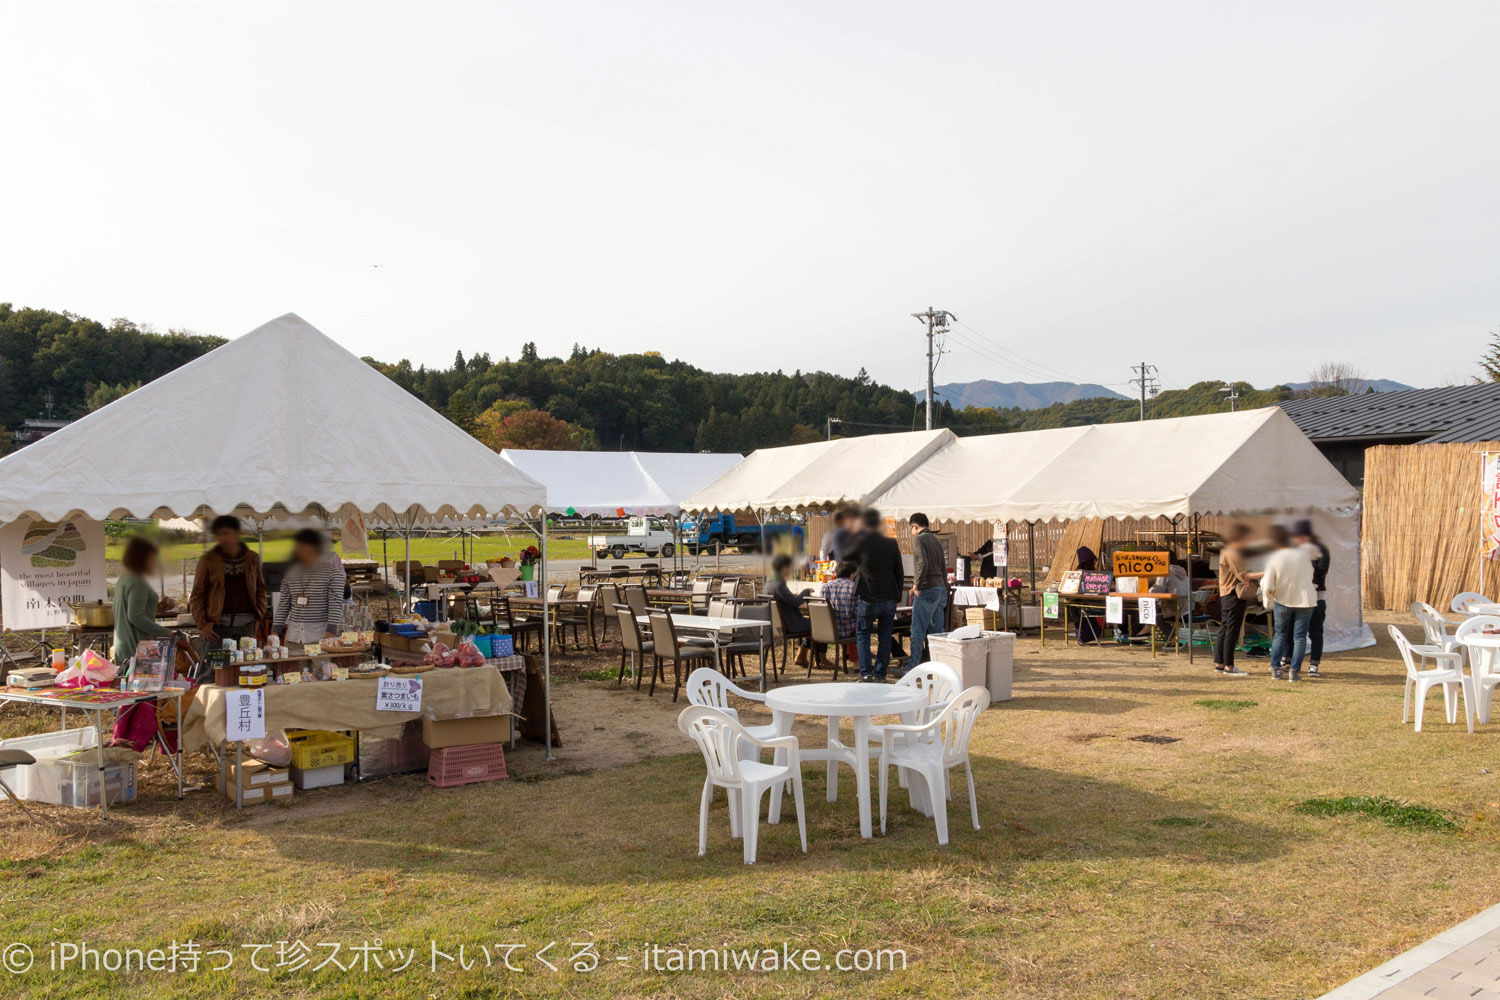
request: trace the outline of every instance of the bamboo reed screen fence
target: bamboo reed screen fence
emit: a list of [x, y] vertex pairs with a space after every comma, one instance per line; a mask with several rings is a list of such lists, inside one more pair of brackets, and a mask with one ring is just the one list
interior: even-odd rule
[[[1421, 600], [1446, 612], [1454, 594], [1480, 590], [1480, 548], [1481, 456], [1482, 451], [1500, 451], [1500, 442], [1376, 446], [1366, 450], [1362, 527], [1362, 585], [1365, 608], [1405, 612], [1413, 601]], [[1492, 598], [1500, 595], [1500, 564], [1492, 564], [1485, 569], [1484, 592]]]

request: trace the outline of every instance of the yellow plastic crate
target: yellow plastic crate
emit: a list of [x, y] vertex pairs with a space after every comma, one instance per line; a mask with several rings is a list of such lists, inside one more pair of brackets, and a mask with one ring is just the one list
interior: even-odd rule
[[305, 770], [350, 763], [355, 759], [356, 741], [351, 735], [337, 732], [306, 730], [289, 730], [287, 734], [292, 756], [292, 766]]

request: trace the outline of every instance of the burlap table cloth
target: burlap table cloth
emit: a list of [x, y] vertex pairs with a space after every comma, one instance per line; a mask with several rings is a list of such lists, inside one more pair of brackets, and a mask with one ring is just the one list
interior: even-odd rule
[[[445, 719], [510, 713], [513, 702], [504, 679], [495, 667], [433, 669], [416, 676], [423, 678], [422, 713], [375, 711], [377, 683], [374, 679], [314, 682], [292, 685], [266, 685], [266, 727], [269, 736], [288, 728], [323, 730], [361, 730], [377, 735], [397, 735], [405, 722], [423, 717]], [[223, 742], [225, 734], [224, 694], [231, 688], [206, 685], [198, 687], [186, 708], [182, 732], [185, 750]]]

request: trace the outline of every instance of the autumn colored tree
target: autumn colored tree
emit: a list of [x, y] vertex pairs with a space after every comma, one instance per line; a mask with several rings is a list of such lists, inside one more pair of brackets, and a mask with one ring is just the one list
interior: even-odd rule
[[555, 417], [545, 411], [523, 408], [504, 413], [508, 403], [513, 405], [513, 401], [499, 401], [475, 419], [475, 435], [488, 446], [497, 451], [507, 448], [561, 450], [585, 450], [596, 446], [592, 434], [584, 429]]

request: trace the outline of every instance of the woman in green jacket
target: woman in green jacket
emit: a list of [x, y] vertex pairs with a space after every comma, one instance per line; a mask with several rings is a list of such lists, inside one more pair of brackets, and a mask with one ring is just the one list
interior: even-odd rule
[[169, 630], [158, 625], [155, 621], [159, 598], [147, 580], [156, 572], [158, 548], [148, 540], [137, 537], [127, 541], [122, 557], [124, 570], [116, 584], [113, 605], [115, 623], [113, 661], [123, 668], [135, 654], [137, 642], [143, 639], [163, 637], [169, 634]]

